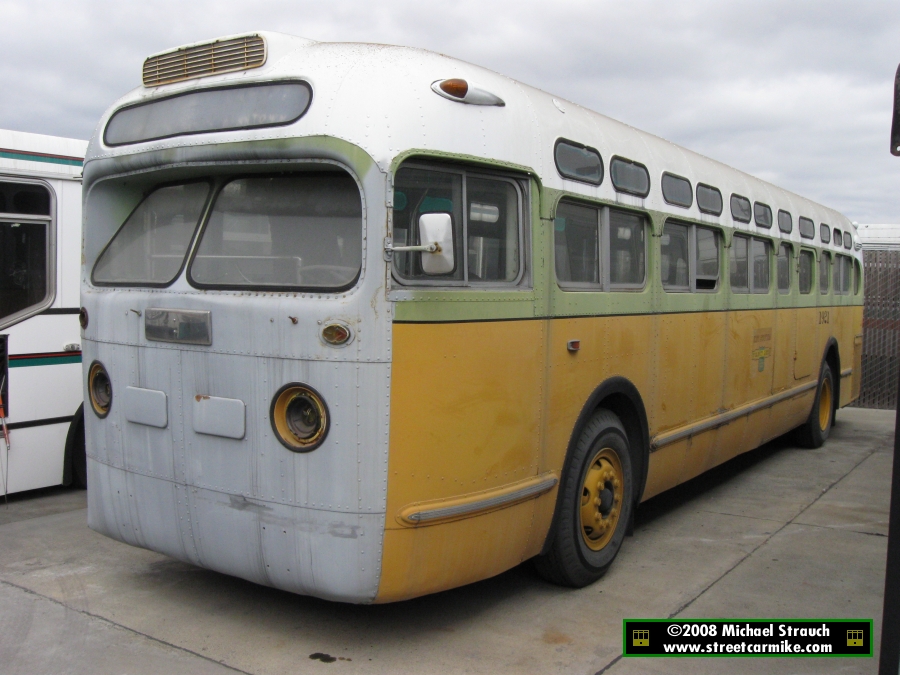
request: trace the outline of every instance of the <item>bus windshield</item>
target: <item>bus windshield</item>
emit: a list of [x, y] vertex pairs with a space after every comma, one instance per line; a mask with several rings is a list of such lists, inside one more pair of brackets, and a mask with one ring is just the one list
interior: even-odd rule
[[362, 247], [362, 208], [359, 190], [351, 177], [345, 173], [330, 172], [244, 177], [235, 179], [225, 184], [216, 199], [189, 271], [191, 282], [197, 286], [225, 288], [263, 287], [270, 290], [302, 288], [333, 290], [346, 288], [354, 283], [361, 269]]

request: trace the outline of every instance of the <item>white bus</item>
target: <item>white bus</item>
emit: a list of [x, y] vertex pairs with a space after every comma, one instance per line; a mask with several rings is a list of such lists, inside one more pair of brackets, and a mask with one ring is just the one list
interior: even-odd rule
[[86, 485], [81, 379], [81, 351], [78, 322], [81, 233], [81, 174], [86, 141], [5, 130], [0, 130], [0, 378], [9, 445], [0, 440], [0, 495], [62, 484]]
[[117, 101], [101, 119], [84, 164], [85, 223], [82, 286], [89, 526], [110, 537], [229, 574], [291, 591], [352, 602], [392, 602], [488, 578], [533, 557], [546, 578], [573, 587], [594, 582], [613, 563], [639, 503], [794, 428], [805, 446], [825, 443], [837, 410], [858, 396], [863, 294], [857, 231], [842, 214], [708, 158], [477, 66], [425, 51], [379, 45], [323, 44], [270, 32], [195, 44], [147, 58], [141, 86]]

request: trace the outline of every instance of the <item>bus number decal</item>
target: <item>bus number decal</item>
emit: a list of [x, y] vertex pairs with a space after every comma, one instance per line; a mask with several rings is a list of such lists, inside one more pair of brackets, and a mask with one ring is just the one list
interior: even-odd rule
[[819, 311], [819, 317], [818, 324], [829, 324], [829, 311]]

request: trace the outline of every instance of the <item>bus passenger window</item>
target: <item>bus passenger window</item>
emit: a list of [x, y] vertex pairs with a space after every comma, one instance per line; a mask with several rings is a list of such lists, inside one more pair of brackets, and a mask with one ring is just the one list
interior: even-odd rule
[[688, 253], [689, 249], [689, 230], [687, 226], [666, 222], [661, 240], [661, 254], [660, 261], [662, 286], [668, 290], [690, 290]]
[[[393, 241], [395, 246], [418, 245], [418, 220], [420, 215], [427, 213], [449, 213], [451, 217], [455, 247], [454, 260], [459, 261], [463, 260], [460, 249], [463, 222], [462, 203], [463, 179], [462, 174], [419, 168], [401, 167], [396, 173], [393, 218]], [[419, 254], [398, 252], [393, 255], [393, 268], [397, 276], [406, 280], [421, 280], [462, 281], [464, 277], [464, 265], [458, 263], [450, 273], [436, 277], [427, 275], [422, 270]]]
[[852, 263], [851, 258], [842, 255], [842, 294], [850, 294], [851, 277], [852, 271]]
[[808, 294], [812, 291], [813, 280], [814, 254], [808, 250], [801, 250], [799, 257], [799, 290], [801, 294]]
[[740, 195], [732, 194], [730, 202], [732, 216], [735, 221], [749, 223], [751, 219], [751, 204], [748, 199]]
[[758, 227], [771, 228], [773, 221], [771, 208], [767, 205], [759, 202], [754, 202], [754, 216], [755, 222]]
[[815, 236], [815, 227], [814, 223], [811, 219], [803, 217], [799, 217], [799, 232], [802, 238], [813, 239]]
[[749, 238], [741, 235], [734, 235], [730, 252], [730, 261], [731, 265], [730, 280], [732, 291], [745, 293], [749, 292], [749, 273], [748, 260]]
[[610, 285], [615, 286], [627, 286], [631, 287], [643, 285], [645, 277], [645, 261], [646, 251], [644, 218], [637, 214], [609, 209], [609, 219]]
[[702, 227], [696, 227], [696, 250], [697, 260], [695, 285], [697, 290], [715, 290], [718, 284], [719, 264], [718, 234], [714, 230]]
[[834, 259], [833, 269], [832, 273], [833, 277], [832, 286], [834, 293], [838, 295], [842, 294], [841, 282], [842, 260], [843, 256], [836, 255]]
[[819, 290], [821, 294], [827, 294], [829, 287], [829, 278], [830, 256], [829, 252], [822, 251], [820, 256], [819, 265]]
[[599, 253], [598, 238], [599, 228], [598, 211], [593, 208], [562, 202], [558, 205], [554, 226], [556, 277], [563, 284], [583, 284], [599, 286]]
[[514, 282], [519, 275], [518, 195], [512, 183], [500, 180], [469, 177], [466, 183], [468, 206], [467, 248], [468, 252], [468, 278], [470, 282]]
[[828, 225], [824, 224], [820, 224], [820, 237], [821, 241], [825, 244], [830, 243], [831, 231]]
[[770, 271], [769, 252], [770, 246], [768, 242], [754, 238], [751, 241], [751, 246], [753, 265], [753, 293], [767, 293], [769, 290], [769, 281]]
[[[393, 214], [393, 242], [395, 246], [420, 245], [419, 236], [419, 219], [424, 213], [449, 213], [453, 234], [455, 268], [446, 274], [427, 274], [422, 266], [424, 252], [396, 252], [393, 256], [393, 269], [396, 277], [403, 282], [461, 286], [485, 283], [516, 283], [524, 267], [521, 252], [521, 193], [512, 179], [470, 174], [466, 169], [438, 169], [403, 166], [396, 173]], [[467, 200], [463, 204], [463, 192]]]
[[778, 220], [779, 230], [784, 233], [788, 234], [792, 232], [792, 217], [790, 213], [783, 210], [778, 210]]
[[789, 244], [783, 243], [779, 246], [777, 258], [777, 270], [778, 290], [782, 293], [789, 293], [791, 282], [790, 266], [791, 260], [791, 248]]
[[4, 319], [42, 302], [48, 294], [48, 223], [20, 222], [0, 222], [0, 320]]

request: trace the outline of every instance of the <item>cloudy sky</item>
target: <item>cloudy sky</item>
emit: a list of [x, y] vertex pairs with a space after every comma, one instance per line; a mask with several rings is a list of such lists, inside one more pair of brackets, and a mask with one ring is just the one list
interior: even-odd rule
[[900, 61], [900, 2], [896, 0], [705, 1], [459, 0], [439, 3], [425, 0], [325, 1], [292, 0], [216, 1], [0, 0], [0, 128], [88, 139], [104, 108], [140, 82], [141, 63], [147, 55], [186, 43], [260, 29], [274, 30], [324, 41], [362, 41], [414, 46], [433, 50], [482, 65], [671, 140], [839, 210], [858, 223], [900, 223], [900, 160], [888, 153], [894, 74]]

